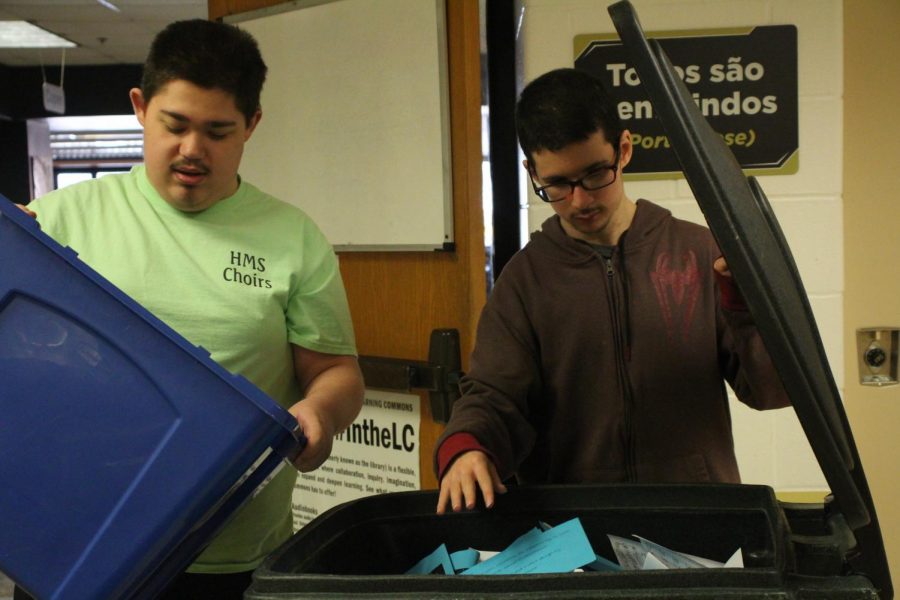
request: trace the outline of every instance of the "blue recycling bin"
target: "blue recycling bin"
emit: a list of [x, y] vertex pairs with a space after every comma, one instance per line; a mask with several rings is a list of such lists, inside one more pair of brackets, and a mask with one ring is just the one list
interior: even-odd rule
[[250, 382], [219, 367], [204, 349], [191, 344], [79, 260], [74, 252], [42, 233], [37, 223], [0, 195], [0, 570], [36, 597], [43, 599], [151, 598], [188, 565], [258, 486], [304, 447], [295, 419]]

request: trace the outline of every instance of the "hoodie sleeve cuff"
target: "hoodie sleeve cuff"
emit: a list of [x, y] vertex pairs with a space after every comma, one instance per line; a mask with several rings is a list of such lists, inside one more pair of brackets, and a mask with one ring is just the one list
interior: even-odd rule
[[442, 479], [447, 469], [458, 456], [466, 452], [473, 450], [478, 450], [483, 452], [489, 456], [491, 455], [478, 441], [472, 434], [465, 432], [459, 432], [451, 435], [445, 439], [439, 448], [437, 457], [438, 469], [438, 482]]
[[722, 307], [728, 310], [735, 311], [747, 311], [747, 306], [739, 289], [733, 277], [722, 274], [716, 271], [715, 274], [720, 291]]

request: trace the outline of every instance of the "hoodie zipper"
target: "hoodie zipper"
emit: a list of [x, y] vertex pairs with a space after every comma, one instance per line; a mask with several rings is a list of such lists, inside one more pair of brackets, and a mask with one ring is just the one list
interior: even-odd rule
[[[633, 428], [633, 393], [626, 363], [630, 361], [630, 335], [628, 335], [628, 299], [625, 290], [620, 294], [612, 257], [603, 259], [605, 263], [610, 301], [613, 330], [617, 348], [616, 357], [616, 366], [623, 396], [623, 407], [625, 458], [625, 466], [627, 481], [631, 483], [636, 482], [634, 441]], [[621, 253], [622, 249], [620, 245], [613, 254]]]

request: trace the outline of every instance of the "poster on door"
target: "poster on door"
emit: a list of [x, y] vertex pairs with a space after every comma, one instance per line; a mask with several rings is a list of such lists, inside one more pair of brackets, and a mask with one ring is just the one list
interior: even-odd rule
[[312, 473], [299, 473], [293, 494], [294, 528], [298, 529], [329, 509], [341, 503], [376, 494], [420, 489], [419, 444], [420, 416], [420, 396], [367, 389], [361, 412], [349, 428], [335, 438], [332, 454], [326, 462]]

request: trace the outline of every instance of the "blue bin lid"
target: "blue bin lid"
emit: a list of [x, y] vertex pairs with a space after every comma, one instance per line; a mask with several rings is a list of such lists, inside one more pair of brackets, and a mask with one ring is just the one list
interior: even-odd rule
[[203, 348], [194, 346], [40, 230], [37, 222], [0, 195], [0, 529], [0, 569], [33, 595], [44, 598], [152, 597], [187, 566], [256, 487], [305, 446], [294, 417], [248, 381], [221, 368]]

